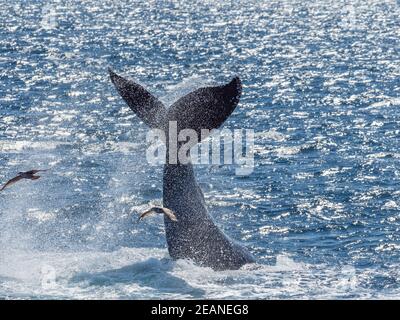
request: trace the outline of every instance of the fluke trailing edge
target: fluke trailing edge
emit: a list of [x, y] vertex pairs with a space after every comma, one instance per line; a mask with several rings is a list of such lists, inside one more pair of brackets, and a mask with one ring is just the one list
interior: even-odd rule
[[[185, 163], [169, 164], [168, 153], [169, 143], [167, 138], [167, 159], [164, 167], [163, 186], [163, 207], [168, 208], [175, 214], [177, 221], [173, 221], [164, 214], [164, 219], [168, 249], [172, 258], [177, 259], [181, 258], [190, 259], [201, 265], [210, 267], [217, 270], [232, 269], [237, 269], [247, 263], [254, 262], [254, 259], [247, 249], [241, 246], [230, 239], [216, 226], [212, 218], [207, 211], [203, 194], [195, 179], [192, 163]], [[231, 114], [238, 104], [242, 86], [239, 78], [235, 77], [227, 85], [200, 88], [184, 96], [167, 108], [155, 97], [140, 85], [130, 80], [125, 79], [109, 69], [111, 80], [122, 97], [128, 105], [138, 116], [145, 123], [151, 128], [163, 129], [168, 137], [168, 123], [176, 120], [178, 132], [183, 129], [193, 129], [201, 136], [201, 129], [211, 130], [220, 127]]]

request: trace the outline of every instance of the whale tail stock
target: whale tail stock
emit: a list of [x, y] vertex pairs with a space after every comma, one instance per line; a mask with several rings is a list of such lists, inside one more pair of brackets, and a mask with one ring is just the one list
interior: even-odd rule
[[[173, 222], [164, 217], [166, 232], [166, 238], [170, 255], [173, 259], [188, 258], [200, 264], [217, 270], [236, 269], [247, 263], [255, 262], [251, 254], [244, 248], [227, 237], [215, 224], [207, 209], [202, 191], [196, 181], [194, 172], [191, 163], [170, 163], [169, 152], [166, 152], [167, 160], [164, 166], [163, 181], [163, 206], [173, 211], [176, 215], [177, 221]], [[151, 128], [163, 129], [166, 134], [169, 129], [170, 120], [176, 122], [177, 133], [184, 129], [191, 129], [196, 131], [198, 139], [190, 142], [194, 144], [205, 137], [203, 129], [213, 130], [221, 126], [234, 110], [238, 104], [241, 92], [241, 83], [238, 77], [233, 78], [228, 84], [214, 87], [204, 87], [196, 90], [182, 97], [167, 108], [155, 97], [140, 85], [130, 80], [125, 79], [109, 70], [111, 79], [117, 90], [128, 105], [138, 116], [145, 123]], [[173, 148], [166, 139], [167, 150]]]
[[200, 88], [180, 98], [167, 109], [162, 102], [155, 97], [142, 86], [131, 80], [126, 79], [118, 75], [109, 68], [109, 72], [111, 80], [119, 93], [134, 113], [145, 123], [151, 128], [166, 129], [169, 121], [176, 121], [178, 132], [183, 129], [194, 129], [200, 138], [202, 129], [216, 129], [221, 126], [234, 110], [238, 104], [242, 88], [240, 79], [237, 77], [233, 78], [228, 84], [219, 86]]

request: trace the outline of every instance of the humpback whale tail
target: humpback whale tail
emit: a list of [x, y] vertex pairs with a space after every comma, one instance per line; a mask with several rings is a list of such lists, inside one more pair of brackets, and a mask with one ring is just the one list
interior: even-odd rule
[[[191, 163], [180, 163], [170, 164], [168, 158], [164, 167], [163, 186], [163, 206], [173, 211], [177, 219], [176, 223], [164, 217], [168, 250], [173, 259], [186, 258], [191, 259], [200, 264], [220, 270], [227, 269], [238, 269], [244, 264], [254, 262], [252, 255], [244, 248], [227, 237], [215, 224], [212, 218], [207, 211], [203, 194], [196, 181]], [[177, 125], [177, 133], [184, 129], [191, 129], [196, 131], [198, 139], [205, 138], [201, 131], [205, 129], [211, 130], [220, 127], [236, 108], [241, 94], [241, 80], [237, 77], [233, 78], [227, 85], [200, 88], [180, 98], [168, 108], [142, 86], [130, 80], [125, 79], [109, 69], [111, 80], [121, 96], [138, 117], [151, 128], [163, 129], [166, 133], [169, 129], [169, 122], [174, 121]], [[171, 148], [167, 139], [167, 149]]]
[[200, 88], [180, 98], [168, 109], [155, 97], [142, 86], [130, 80], [124, 78], [109, 69], [111, 81], [127, 104], [138, 117], [151, 128], [166, 128], [167, 121], [176, 121], [178, 132], [183, 129], [194, 129], [200, 138], [201, 129], [207, 129], [211, 130], [220, 127], [231, 114], [238, 104], [241, 93], [241, 80], [237, 77], [233, 78], [228, 84], [220, 86]]
[[109, 68], [108, 70], [112, 82], [124, 100], [134, 113], [146, 124], [151, 128], [161, 128], [166, 119], [167, 109], [160, 101], [140, 85], [130, 80], [125, 79], [115, 73]]

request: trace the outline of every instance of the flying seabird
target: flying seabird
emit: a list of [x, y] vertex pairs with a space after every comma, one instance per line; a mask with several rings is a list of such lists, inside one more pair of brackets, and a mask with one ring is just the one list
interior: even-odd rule
[[142, 219], [148, 215], [155, 213], [159, 213], [164, 214], [171, 220], [175, 222], [177, 222], [178, 221], [175, 215], [172, 210], [169, 209], [164, 207], [154, 207], [141, 214], [139, 218], [138, 217], [138, 222]]
[[46, 170], [32, 170], [24, 172], [19, 172], [17, 176], [11, 179], [5, 184], [3, 186], [0, 190], [1, 191], [2, 191], [7, 187], [17, 182], [22, 179], [24, 179], [35, 180], [40, 178], [40, 176], [35, 175], [36, 173], [41, 172], [47, 171], [49, 169], [44, 169]]

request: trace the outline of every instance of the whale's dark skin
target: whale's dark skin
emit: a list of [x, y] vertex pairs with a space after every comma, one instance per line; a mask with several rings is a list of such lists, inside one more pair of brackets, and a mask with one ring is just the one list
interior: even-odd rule
[[[169, 164], [168, 152], [169, 148], [167, 140], [167, 160], [164, 166], [163, 187], [163, 206], [172, 210], [175, 214], [178, 221], [176, 222], [164, 217], [169, 254], [174, 259], [190, 259], [198, 264], [218, 270], [237, 269], [248, 263], [256, 262], [253, 257], [246, 248], [229, 239], [215, 224], [207, 210], [203, 194], [196, 181], [192, 164], [186, 163]], [[228, 84], [221, 86], [200, 88], [179, 99], [167, 109], [160, 101], [139, 84], [121, 77], [109, 69], [111, 80], [122, 97], [128, 105], [149, 127], [163, 129], [168, 138], [168, 121], [176, 121], [178, 131], [189, 128], [197, 131], [199, 138], [201, 129], [215, 129], [221, 126], [237, 106], [241, 92], [241, 82], [237, 76]]]

